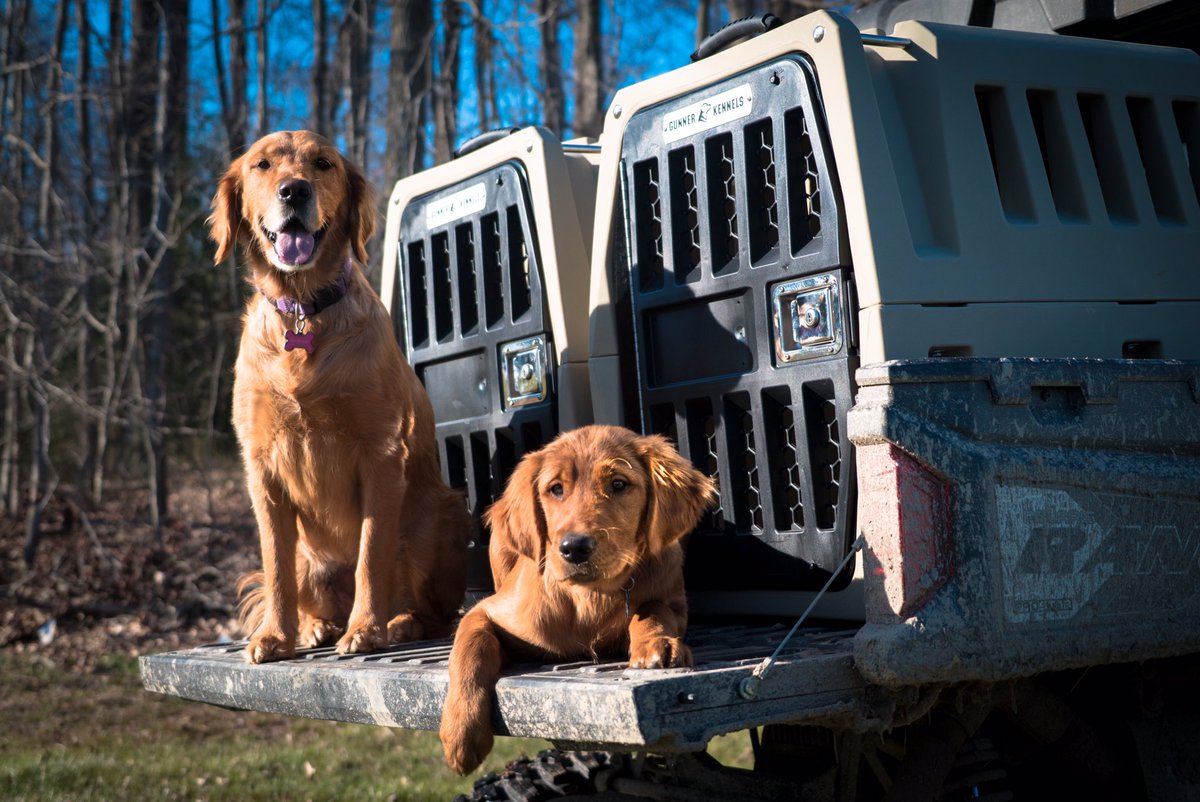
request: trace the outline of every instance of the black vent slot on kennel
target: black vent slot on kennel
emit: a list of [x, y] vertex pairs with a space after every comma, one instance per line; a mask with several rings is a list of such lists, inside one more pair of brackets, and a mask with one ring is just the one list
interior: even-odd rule
[[625, 342], [634, 356], [621, 355], [627, 421], [670, 437], [698, 467], [719, 480], [721, 502], [689, 538], [686, 566], [689, 590], [817, 589], [841, 562], [854, 535], [854, 459], [845, 429], [856, 359], [852, 331], [853, 293], [836, 181], [810, 64], [802, 58], [788, 56], [638, 112], [629, 120], [621, 150], [625, 241], [616, 249], [610, 269]]
[[553, 397], [554, 353], [526, 177], [519, 164], [506, 163], [412, 201], [402, 213], [399, 244], [400, 290], [393, 317], [397, 336], [430, 397], [437, 422], [436, 433], [443, 476], [451, 486], [463, 490], [476, 522], [468, 562], [468, 589], [491, 590], [491, 577], [487, 555], [487, 533], [480, 523], [481, 512], [500, 495], [511, 472], [523, 454], [548, 442], [557, 432], [557, 408]]

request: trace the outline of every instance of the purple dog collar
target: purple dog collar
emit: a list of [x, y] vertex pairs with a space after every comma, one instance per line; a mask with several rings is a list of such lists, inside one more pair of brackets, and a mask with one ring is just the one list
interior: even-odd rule
[[280, 313], [294, 315], [296, 319], [292, 329], [285, 329], [283, 351], [302, 350], [311, 355], [315, 352], [314, 331], [308, 330], [308, 317], [312, 316], [340, 301], [347, 294], [352, 273], [352, 261], [348, 258], [345, 263], [342, 273], [335, 283], [324, 288], [314, 296], [311, 302], [301, 302], [294, 298], [286, 297], [272, 299], [259, 289], [264, 298], [271, 302]]
[[263, 292], [264, 297], [273, 304], [278, 311], [284, 314], [299, 315], [305, 317], [313, 316], [344, 298], [348, 291], [352, 270], [352, 260], [347, 259], [341, 274], [335, 283], [324, 288], [316, 294], [311, 302], [301, 302], [294, 298], [286, 296], [272, 299]]

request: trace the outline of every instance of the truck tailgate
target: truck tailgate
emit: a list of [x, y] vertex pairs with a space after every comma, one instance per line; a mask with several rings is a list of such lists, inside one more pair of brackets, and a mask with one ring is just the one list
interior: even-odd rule
[[[880, 698], [878, 712], [868, 703], [865, 683], [853, 664], [853, 630], [804, 630], [792, 638], [751, 700], [739, 696], [738, 685], [782, 640], [788, 629], [776, 626], [693, 626], [688, 638], [696, 660], [695, 669], [631, 670], [620, 661], [513, 666], [502, 675], [497, 688], [498, 709], [493, 713], [498, 733], [547, 739], [559, 744], [608, 744], [629, 747], [652, 747], [660, 751], [701, 749], [714, 735], [769, 723], [805, 721], [871, 728], [889, 716], [889, 702]], [[243, 644], [218, 644], [140, 658], [143, 685], [151, 691], [232, 708], [413, 729], [437, 730], [447, 685], [447, 662], [450, 640], [411, 643], [368, 655], [341, 656], [329, 648], [303, 651], [293, 660], [253, 666], [243, 660]]]
[[893, 687], [968, 680], [1001, 681], [1042, 672], [1191, 654], [1200, 646], [1200, 362], [1149, 360], [947, 358], [880, 363], [858, 370], [859, 392], [848, 422], [859, 465], [860, 519], [866, 541], [867, 622], [856, 636], [856, 665], [871, 682]]

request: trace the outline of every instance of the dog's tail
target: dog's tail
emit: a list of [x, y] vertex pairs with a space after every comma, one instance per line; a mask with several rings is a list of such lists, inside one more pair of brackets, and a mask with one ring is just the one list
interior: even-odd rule
[[259, 570], [244, 574], [237, 582], [236, 590], [239, 597], [238, 610], [238, 624], [244, 638], [250, 638], [260, 627], [265, 617], [265, 605], [266, 597], [264, 572]]

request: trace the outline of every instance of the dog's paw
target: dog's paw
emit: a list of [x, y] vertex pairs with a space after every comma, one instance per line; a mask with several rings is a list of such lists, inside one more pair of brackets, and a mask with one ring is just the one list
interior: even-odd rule
[[456, 773], [464, 776], [475, 770], [492, 749], [494, 741], [494, 736], [488, 716], [479, 717], [469, 713], [462, 715], [454, 713], [455, 706], [448, 700], [446, 709], [443, 714], [439, 734], [447, 764]]
[[648, 669], [682, 667], [689, 667], [693, 665], [692, 651], [677, 637], [654, 637], [644, 641], [631, 643], [629, 667], [639, 669]]
[[351, 625], [348, 630], [337, 643], [336, 651], [340, 654], [367, 653], [387, 646], [387, 633], [381, 626], [373, 625]]
[[299, 640], [301, 648], [316, 648], [333, 644], [343, 633], [343, 628], [329, 620], [317, 618], [308, 618], [302, 622]]
[[388, 642], [392, 644], [399, 643], [405, 643], [420, 640], [425, 637], [424, 627], [412, 613], [402, 613], [391, 619], [388, 623], [387, 630]]
[[246, 649], [246, 658], [248, 662], [259, 664], [266, 662], [289, 659], [295, 656], [295, 641], [275, 634], [266, 634], [253, 636]]

